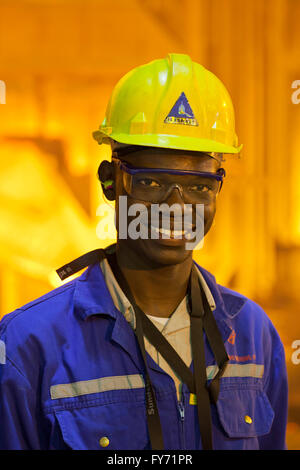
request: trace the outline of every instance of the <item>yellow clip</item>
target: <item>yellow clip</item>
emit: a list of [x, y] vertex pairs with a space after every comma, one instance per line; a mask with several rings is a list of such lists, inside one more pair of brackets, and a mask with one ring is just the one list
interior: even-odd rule
[[247, 424], [251, 424], [252, 422], [252, 418], [250, 416], [246, 415], [244, 418], [244, 419]]
[[189, 404], [192, 405], [197, 405], [197, 398], [195, 394], [191, 393], [190, 395]]

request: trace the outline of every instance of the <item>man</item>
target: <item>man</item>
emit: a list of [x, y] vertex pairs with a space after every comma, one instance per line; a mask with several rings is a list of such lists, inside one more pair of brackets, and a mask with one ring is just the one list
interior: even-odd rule
[[2, 449], [270, 449], [284, 449], [287, 412], [287, 379], [283, 346], [270, 320], [258, 305], [244, 296], [217, 284], [212, 275], [193, 261], [193, 243], [200, 231], [202, 238], [210, 230], [216, 210], [216, 202], [225, 173], [221, 166], [224, 154], [236, 154], [240, 151], [234, 129], [234, 116], [230, 97], [221, 82], [211, 73], [185, 55], [169, 54], [166, 59], [157, 60], [135, 69], [121, 79], [113, 91], [104, 121], [94, 136], [99, 143], [109, 143], [112, 148], [112, 162], [102, 161], [98, 171], [105, 197], [116, 202], [117, 243], [104, 250], [96, 250], [66, 265], [58, 271], [62, 279], [86, 266], [87, 270], [76, 279], [4, 317], [1, 323], [1, 339], [6, 347], [6, 361], [1, 366], [0, 445]]

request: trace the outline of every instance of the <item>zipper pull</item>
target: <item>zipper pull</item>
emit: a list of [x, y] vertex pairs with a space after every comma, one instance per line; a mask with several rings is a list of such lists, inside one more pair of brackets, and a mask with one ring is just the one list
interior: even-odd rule
[[184, 407], [182, 402], [179, 402], [179, 409], [181, 420], [184, 421], [185, 416], [185, 412]]

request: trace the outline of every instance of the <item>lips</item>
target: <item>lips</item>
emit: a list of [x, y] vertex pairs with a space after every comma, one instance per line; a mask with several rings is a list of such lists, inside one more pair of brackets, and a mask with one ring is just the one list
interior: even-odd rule
[[179, 230], [172, 230], [174, 229], [169, 230], [164, 228], [159, 228], [159, 229], [153, 226], [150, 227], [152, 233], [159, 233], [159, 238], [166, 239], [183, 239], [190, 240], [194, 237], [195, 233], [194, 235], [191, 230], [183, 230], [185, 231]]
[[148, 230], [148, 234], [149, 238], [157, 240], [184, 240], [191, 241], [195, 236], [195, 226], [191, 224], [185, 224], [182, 231], [182, 225], [177, 225], [180, 229], [176, 229], [176, 223], [169, 223], [170, 229], [166, 228], [167, 227], [156, 226], [152, 224], [147, 227], [146, 225], [143, 225], [144, 230]]
[[162, 228], [167, 230], [176, 231], [183, 231], [181, 232], [192, 230], [195, 226], [196, 225], [192, 223], [191, 218], [189, 218], [183, 219], [182, 216], [177, 218], [171, 217], [163, 217], [158, 220], [157, 218], [153, 218], [148, 221], [148, 224], [152, 227], [158, 229]]
[[142, 214], [146, 217], [141, 217], [140, 224], [140, 233], [142, 234], [141, 238], [156, 240], [160, 242], [170, 241], [173, 244], [179, 244], [183, 242], [189, 242], [195, 239], [198, 231], [202, 226], [200, 217], [196, 209], [195, 213], [188, 207], [183, 211], [181, 207], [175, 211], [170, 216], [170, 208], [164, 210], [160, 208], [160, 210], [154, 210], [151, 206], [151, 212]]

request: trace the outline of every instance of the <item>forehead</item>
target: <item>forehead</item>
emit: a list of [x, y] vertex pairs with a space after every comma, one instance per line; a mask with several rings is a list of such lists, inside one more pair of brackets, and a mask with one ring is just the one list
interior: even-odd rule
[[121, 159], [136, 167], [154, 168], [179, 169], [201, 171], [208, 171], [212, 172], [217, 170], [220, 166], [220, 164], [217, 160], [202, 152], [188, 152], [179, 150], [165, 149], [147, 149], [149, 148], [138, 151], [122, 156]]

